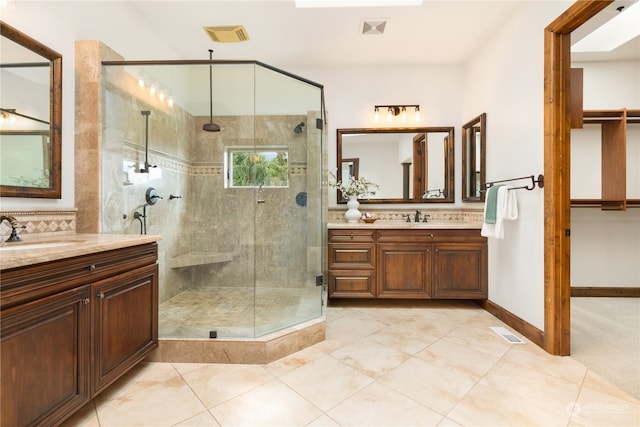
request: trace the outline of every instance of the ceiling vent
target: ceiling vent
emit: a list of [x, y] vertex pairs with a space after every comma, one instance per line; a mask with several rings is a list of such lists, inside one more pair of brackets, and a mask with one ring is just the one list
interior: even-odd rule
[[387, 19], [364, 19], [362, 25], [362, 34], [365, 35], [374, 35], [372, 34], [378, 35], [383, 34], [387, 23]]
[[213, 42], [228, 43], [241, 42], [249, 40], [249, 36], [244, 26], [240, 25], [235, 25], [231, 26], [226, 26], [204, 27], [204, 29]]

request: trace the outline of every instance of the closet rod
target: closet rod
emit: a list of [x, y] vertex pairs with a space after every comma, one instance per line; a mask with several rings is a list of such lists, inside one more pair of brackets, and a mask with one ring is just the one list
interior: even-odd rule
[[531, 179], [531, 183], [529, 185], [525, 185], [517, 187], [510, 188], [509, 190], [523, 189], [529, 190], [534, 190], [537, 184], [540, 189], [544, 187], [544, 174], [539, 174], [537, 178], [533, 175], [522, 177], [500, 180], [485, 183], [485, 189], [489, 188], [495, 184], [505, 182], [527, 179]]

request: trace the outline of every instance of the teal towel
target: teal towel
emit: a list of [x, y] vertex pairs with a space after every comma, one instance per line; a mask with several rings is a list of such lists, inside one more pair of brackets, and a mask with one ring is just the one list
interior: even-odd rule
[[486, 198], [485, 213], [485, 223], [490, 224], [496, 224], [497, 207], [497, 203], [498, 189], [503, 185], [494, 185], [489, 188], [487, 192]]

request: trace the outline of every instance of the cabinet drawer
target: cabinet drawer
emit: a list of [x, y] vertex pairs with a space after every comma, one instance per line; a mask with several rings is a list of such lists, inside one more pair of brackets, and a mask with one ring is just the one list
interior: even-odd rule
[[350, 266], [357, 268], [373, 268], [374, 250], [374, 244], [329, 244], [329, 261], [328, 263], [329, 269], [336, 268], [345, 268]]
[[419, 243], [449, 242], [474, 243], [481, 243], [486, 242], [486, 238], [480, 235], [480, 230], [472, 229], [419, 229], [407, 230], [383, 229], [378, 231], [378, 242]]
[[358, 229], [346, 229], [342, 230], [329, 230], [328, 235], [328, 242], [373, 242], [375, 239], [375, 230], [371, 229], [364, 230]]
[[24, 303], [82, 285], [91, 283], [117, 274], [143, 266], [156, 263], [157, 257], [157, 243], [149, 243], [81, 256], [32, 265], [2, 271], [2, 280], [0, 284], [0, 308], [4, 310], [9, 307]]
[[374, 272], [371, 270], [345, 270], [343, 271], [329, 271], [329, 295], [332, 297], [365, 297], [369, 298], [374, 296]]

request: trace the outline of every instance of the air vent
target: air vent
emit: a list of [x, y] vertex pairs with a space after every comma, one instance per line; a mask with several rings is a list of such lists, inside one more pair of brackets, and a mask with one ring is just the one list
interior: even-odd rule
[[508, 342], [512, 344], [525, 344], [525, 342], [518, 337], [513, 334], [505, 328], [503, 327], [490, 327], [493, 331], [501, 337]]
[[362, 21], [362, 35], [379, 35], [383, 34], [387, 23], [387, 19], [366, 19]]
[[226, 43], [230, 43], [248, 41], [249, 37], [247, 32], [243, 25], [235, 25], [233, 26], [227, 26], [205, 27], [204, 28], [211, 40], [215, 42]]

